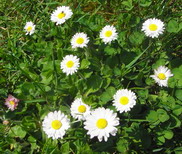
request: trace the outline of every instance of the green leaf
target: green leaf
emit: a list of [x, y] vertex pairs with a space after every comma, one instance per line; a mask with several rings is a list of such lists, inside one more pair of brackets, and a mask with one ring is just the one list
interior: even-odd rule
[[178, 117], [172, 114], [169, 116], [171, 116], [170, 119], [169, 124], [170, 122], [170, 127], [171, 129], [176, 128], [181, 126], [181, 119], [178, 119]]
[[128, 141], [124, 139], [120, 139], [118, 143], [117, 142], [117, 147], [116, 147], [119, 152], [124, 153], [130, 148], [128, 148], [129, 144]]
[[147, 116], [146, 119], [151, 122], [154, 122], [158, 120], [158, 115], [156, 111], [152, 110], [151, 110]]
[[107, 76], [112, 76], [112, 70], [108, 65], [104, 65], [101, 69], [101, 71], [102, 75]]
[[181, 154], [182, 152], [182, 147], [178, 147], [174, 149], [175, 154]]
[[165, 139], [164, 136], [159, 136], [158, 139], [160, 142], [165, 143]]
[[171, 139], [172, 139], [174, 134], [173, 133], [171, 130], [167, 130], [163, 131], [163, 133], [165, 138], [170, 140]]
[[117, 54], [117, 50], [116, 49], [109, 46], [107, 46], [104, 50], [104, 52], [108, 55], [113, 55]]
[[114, 70], [114, 74], [117, 76], [121, 76], [122, 72], [120, 71], [122, 70], [117, 67], [115, 67]]
[[62, 154], [69, 154], [70, 150], [68, 149], [70, 149], [69, 144], [69, 142], [64, 143], [61, 147], [61, 150]]
[[173, 113], [178, 116], [182, 113], [182, 106], [180, 105], [175, 105], [175, 108], [173, 109]]
[[105, 92], [100, 96], [101, 101], [105, 103], [106, 103], [111, 100], [112, 100], [113, 95], [115, 94], [116, 90], [114, 87], [110, 87], [108, 88], [107, 88]]
[[128, 1], [123, 1], [122, 3], [125, 7], [125, 9], [129, 11], [130, 10], [133, 8], [132, 1], [133, 0], [126, 0]]
[[139, 45], [143, 42], [144, 38], [144, 35], [142, 33], [138, 32], [133, 32], [135, 33], [132, 33], [129, 37], [130, 42], [134, 45]]
[[36, 129], [36, 125], [34, 119], [34, 117], [32, 116], [25, 116], [22, 120], [23, 129], [24, 128], [27, 130], [35, 130]]
[[80, 69], [87, 69], [89, 67], [90, 63], [87, 59], [83, 59], [81, 62], [81, 66]]
[[144, 89], [146, 90], [138, 90], [138, 96], [139, 96], [144, 99], [147, 99], [149, 94], [148, 89]]
[[176, 90], [175, 95], [178, 99], [182, 101], [182, 90]]
[[111, 82], [111, 78], [105, 78], [103, 81], [102, 88], [106, 89], [110, 84]]
[[162, 109], [158, 109], [157, 111], [159, 120], [162, 122], [166, 122], [165, 121], [169, 120], [169, 117], [166, 111]]
[[22, 126], [17, 126], [19, 125], [12, 127], [11, 128], [9, 132], [9, 135], [13, 137], [15, 137], [24, 138], [26, 135], [26, 131], [25, 131], [20, 127]]
[[139, 5], [143, 7], [147, 7], [151, 5], [152, 1], [153, 0], [140, 0], [139, 3]]
[[170, 20], [167, 26], [167, 31], [173, 33], [171, 32], [177, 33], [178, 32], [178, 28], [179, 28], [178, 22], [173, 19], [171, 20]]
[[101, 88], [103, 81], [101, 77], [97, 75], [92, 75], [87, 81], [87, 86], [88, 90], [86, 95], [91, 94], [89, 93], [93, 93], [97, 91]]
[[162, 66], [166, 64], [166, 59], [159, 59], [155, 62], [156, 63], [151, 66], [153, 67], [151, 68], [156, 69], [160, 66]]

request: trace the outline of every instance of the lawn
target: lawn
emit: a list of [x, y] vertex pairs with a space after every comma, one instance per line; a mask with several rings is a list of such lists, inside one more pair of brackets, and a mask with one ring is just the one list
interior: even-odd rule
[[181, 4], [179, 0], [55, 0], [0, 0], [0, 128], [0, 154], [15, 154], [24, 153], [35, 154], [39, 153], [52, 154], [62, 153], [67, 154], [94, 154], [126, 153], [146, 154], [153, 153], [182, 154], [182, 148], [182, 73], [182, 46], [181, 41], [182, 31]]

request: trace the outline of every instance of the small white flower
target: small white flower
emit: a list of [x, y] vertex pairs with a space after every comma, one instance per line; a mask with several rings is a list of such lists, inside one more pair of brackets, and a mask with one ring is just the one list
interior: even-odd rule
[[68, 55], [64, 57], [62, 62], [61, 63], [61, 68], [64, 73], [66, 73], [66, 75], [72, 74], [71, 75], [75, 73], [75, 71], [76, 73], [80, 64], [79, 62], [79, 58], [76, 57], [78, 56]]
[[117, 114], [112, 111], [113, 110], [102, 108], [100, 107], [91, 112], [91, 114], [86, 117], [86, 121], [84, 123], [84, 128], [89, 131], [86, 133], [90, 135], [90, 138], [97, 137], [100, 142], [104, 139], [106, 141], [107, 141], [110, 135], [115, 136], [117, 132], [117, 130], [116, 126], [120, 125], [119, 124], [119, 117], [118, 119]]
[[101, 30], [100, 35], [100, 37], [103, 41], [105, 44], [110, 43], [112, 42], [110, 41], [116, 40], [118, 36], [117, 31], [116, 33], [116, 28], [113, 26], [107, 25]]
[[72, 37], [71, 42], [72, 48], [75, 48], [80, 47], [81, 48], [86, 47], [89, 41], [89, 38], [86, 36], [88, 35], [82, 32], [81, 33], [77, 33]]
[[156, 81], [154, 82], [158, 83], [159, 86], [164, 87], [162, 86], [167, 87], [168, 85], [168, 79], [173, 76], [173, 75], [170, 70], [166, 67], [164, 66], [162, 66], [158, 67], [158, 68], [154, 70], [154, 75], [149, 76], [151, 77]]
[[34, 33], [35, 29], [35, 24], [34, 26], [33, 22], [27, 22], [24, 28], [25, 32], [26, 30], [26, 35], [30, 34], [28, 35], [30, 35]]
[[113, 104], [120, 113], [130, 111], [136, 103], [136, 97], [135, 93], [130, 90], [125, 89], [121, 89], [120, 91], [119, 89], [113, 97], [114, 98], [113, 103]]
[[159, 35], [163, 33], [164, 29], [164, 24], [161, 20], [153, 18], [151, 19], [149, 19], [144, 22], [142, 28], [142, 32], [143, 30], [146, 36], [154, 38], [154, 37], [158, 37]]
[[62, 139], [65, 134], [67, 129], [70, 128], [70, 121], [65, 114], [64, 114], [59, 111], [53, 111], [55, 112], [50, 112], [44, 119], [42, 124], [44, 132], [48, 135], [48, 138], [52, 137], [52, 139], [56, 139], [60, 138]]
[[65, 6], [59, 6], [61, 7], [57, 7], [57, 8], [51, 15], [51, 21], [56, 23], [56, 25], [62, 24], [67, 20], [70, 18], [71, 18], [72, 14], [73, 14], [71, 9], [69, 7]]
[[82, 99], [81, 98], [77, 98], [72, 104], [71, 107], [70, 111], [71, 109], [71, 115], [76, 119], [81, 120], [85, 120], [85, 117], [90, 114], [90, 106], [86, 105], [88, 104], [83, 103]]

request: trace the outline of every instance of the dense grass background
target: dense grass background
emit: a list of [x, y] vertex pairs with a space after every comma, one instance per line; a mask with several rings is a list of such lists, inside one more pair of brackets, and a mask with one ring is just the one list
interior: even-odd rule
[[[84, 153], [88, 154], [93, 153], [180, 153], [182, 152], [181, 132], [182, 106], [182, 71], [181, 32], [182, 26], [179, 0], [110, 0], [69, 0], [65, 1], [51, 0], [0, 0], [0, 103], [0, 113], [1, 117], [0, 132], [0, 153]], [[112, 104], [112, 98], [114, 93], [121, 88], [128, 88], [136, 92], [138, 97], [137, 105], [128, 113], [118, 114], [120, 118], [120, 124], [116, 137], [110, 137], [108, 142], [99, 142], [95, 139], [90, 140], [85, 131], [82, 123], [73, 123], [71, 128], [63, 140], [51, 141], [42, 131], [41, 121], [47, 113], [58, 109], [69, 115], [70, 113], [70, 105], [75, 97], [82, 96], [85, 102], [95, 108], [101, 106], [107, 107], [115, 110]], [[145, 37], [141, 30], [142, 24], [146, 19], [154, 17], [160, 19], [165, 23], [165, 33], [156, 39], [152, 39]], [[169, 88], [161, 88], [155, 84], [153, 80], [149, 77], [153, 73], [153, 69], [161, 65], [166, 65], [172, 70], [174, 77], [169, 80]], [[80, 69], [75, 75], [67, 77], [60, 69], [60, 63], [63, 57], [69, 54], [73, 54], [78, 56], [82, 60]], [[57, 26], [50, 21], [50, 15], [57, 7], [62, 5], [70, 6], [74, 14], [71, 19], [67, 21], [63, 25]], [[107, 23], [116, 27], [119, 34], [118, 40], [109, 45], [104, 45], [99, 38], [99, 32]], [[88, 48], [74, 50], [71, 48], [70, 41], [72, 37], [77, 32], [86, 32], [90, 38]], [[22, 100], [19, 104], [18, 109], [13, 112], [7, 110], [4, 101], [9, 93]], [[33, 21], [36, 25], [36, 32], [31, 36], [26, 36], [23, 29], [27, 21]], [[3, 125], [3, 120], [9, 120], [9, 125]]]

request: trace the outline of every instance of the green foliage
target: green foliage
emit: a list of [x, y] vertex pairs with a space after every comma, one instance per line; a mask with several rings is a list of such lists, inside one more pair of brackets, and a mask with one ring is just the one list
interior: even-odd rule
[[[181, 33], [182, 27], [180, 7], [180, 1], [160, 0], [112, 0], [74, 1], [44, 0], [40, 1], [34, 0], [20, 0], [16, 1], [6, 0], [0, 0], [0, 102], [0, 153], [16, 154], [21, 153], [38, 153], [53, 154], [61, 153], [66, 154], [71, 153], [86, 154], [133, 153], [173, 153], [178, 154], [182, 153], [181, 129], [182, 111], [182, 72]], [[89, 104], [94, 109], [101, 106], [109, 108], [116, 112], [116, 109], [112, 106], [113, 96], [118, 90], [123, 88], [132, 89], [137, 95], [137, 104], [128, 113], [117, 113], [120, 120], [120, 124], [116, 136], [110, 136], [107, 142], [98, 142], [96, 138], [90, 139], [86, 131], [83, 127], [83, 122], [76, 122], [72, 117], [71, 122], [71, 127], [66, 134], [63, 139], [54, 140], [48, 139], [42, 128], [42, 121], [49, 111], [60, 110], [70, 117], [70, 106], [76, 97], [82, 97], [85, 103]], [[141, 30], [142, 24], [147, 18], [156, 18], [160, 19], [164, 22], [165, 26], [164, 34], [154, 39], [146, 37]], [[60, 63], [65, 55], [69, 54], [77, 55], [80, 60], [80, 66], [77, 73], [71, 76], [67, 76], [60, 70]], [[57, 6], [70, 6], [73, 12], [73, 17], [61, 25], [57, 26], [50, 21], [50, 16]], [[150, 76], [155, 72], [152, 71], [162, 65], [169, 67], [173, 75], [168, 81], [168, 87], [159, 87]], [[114, 25], [118, 33], [118, 38], [110, 44], [104, 44], [99, 37], [99, 32], [106, 25]], [[90, 40], [87, 48], [79, 49], [75, 50], [71, 48], [70, 40], [76, 32], [86, 32]], [[4, 103], [9, 93], [21, 100], [15, 112], [8, 110]], [[27, 21], [33, 21], [36, 25], [36, 29], [34, 34], [30, 36], [25, 34], [23, 28]], [[7, 119], [8, 124], [4, 123]]]

